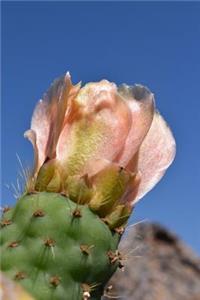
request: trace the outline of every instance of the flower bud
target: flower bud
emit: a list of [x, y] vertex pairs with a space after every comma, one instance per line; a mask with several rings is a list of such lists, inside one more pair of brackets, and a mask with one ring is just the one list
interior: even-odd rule
[[86, 204], [96, 213], [108, 223], [111, 228], [121, 226], [128, 218], [135, 203], [149, 191], [162, 177], [174, 158], [175, 154], [175, 141], [169, 128], [162, 117], [155, 109], [154, 95], [145, 87], [141, 85], [129, 86], [125, 84], [118, 87], [113, 83], [106, 80], [89, 83], [81, 88], [80, 84], [73, 85], [68, 72], [64, 77], [54, 82], [49, 90], [39, 102], [36, 107], [32, 117], [31, 128], [24, 134], [33, 144], [35, 155], [35, 165], [31, 181], [34, 185], [33, 190], [63, 193], [79, 204]]

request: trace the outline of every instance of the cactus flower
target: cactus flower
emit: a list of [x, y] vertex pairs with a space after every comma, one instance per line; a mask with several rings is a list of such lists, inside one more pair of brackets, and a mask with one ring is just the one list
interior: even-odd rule
[[118, 87], [113, 83], [106, 80], [89, 83], [82, 87], [80, 83], [73, 85], [68, 72], [64, 77], [54, 82], [43, 98], [37, 105], [34, 111], [31, 124], [31, 129], [25, 132], [25, 136], [32, 142], [35, 154], [35, 163], [33, 177], [34, 189], [40, 191], [48, 191], [64, 193], [79, 203], [87, 203], [92, 210], [97, 212], [102, 218], [106, 218], [111, 227], [119, 225], [118, 220], [129, 215], [134, 204], [156, 185], [174, 159], [175, 153], [175, 141], [169, 128], [162, 117], [155, 109], [154, 95], [145, 87], [140, 85], [130, 86], [124, 84]]

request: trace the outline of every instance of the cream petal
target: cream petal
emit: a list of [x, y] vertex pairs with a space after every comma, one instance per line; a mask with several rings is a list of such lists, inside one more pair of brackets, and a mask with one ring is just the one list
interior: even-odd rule
[[149, 191], [155, 186], [162, 177], [167, 169], [173, 161], [175, 156], [176, 148], [175, 140], [170, 129], [161, 115], [157, 111], [154, 116], [153, 121], [151, 127], [140, 148], [138, 158], [138, 169], [141, 175], [141, 181], [139, 186], [137, 195], [132, 202], [133, 205], [139, 200]]
[[74, 119], [72, 123], [66, 123], [58, 142], [57, 149], [57, 157], [60, 162], [65, 165], [65, 170], [71, 175], [77, 174], [82, 175], [89, 172], [89, 165], [99, 159], [103, 159], [113, 161], [123, 147], [131, 125], [131, 115], [130, 110], [125, 101], [117, 96], [115, 85], [106, 81], [101, 81], [103, 82], [89, 84], [82, 88], [75, 102], [77, 102], [81, 109], [82, 115], [77, 118], [78, 120]]
[[81, 104], [83, 112], [88, 114], [101, 109], [101, 108], [112, 107], [115, 105], [115, 97], [117, 90], [117, 88], [115, 84], [110, 82], [106, 80], [102, 80], [99, 82], [91, 82], [85, 85], [80, 91], [76, 99], [76, 100], [80, 106]]
[[154, 111], [154, 97], [152, 93], [145, 87], [141, 85], [136, 85], [132, 87], [127, 85], [123, 85], [118, 88], [119, 95], [128, 103], [132, 116], [132, 124], [124, 147], [122, 152], [118, 158], [118, 162], [121, 166], [126, 167], [131, 171], [135, 171], [134, 166], [132, 160], [135, 154], [138, 150], [150, 127], [153, 119]]

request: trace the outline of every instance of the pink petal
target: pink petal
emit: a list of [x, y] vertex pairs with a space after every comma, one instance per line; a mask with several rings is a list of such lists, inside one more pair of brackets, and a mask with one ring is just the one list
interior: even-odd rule
[[70, 74], [66, 72], [66, 75], [54, 81], [51, 87], [45, 96], [45, 102], [49, 103], [48, 112], [50, 120], [50, 129], [47, 147], [47, 156], [50, 158], [54, 158], [56, 155], [56, 147], [60, 134], [65, 122], [66, 117], [69, 113], [69, 108], [70, 110], [71, 103], [76, 96], [80, 88], [80, 84], [73, 86], [71, 80]]
[[[32, 144], [34, 151], [34, 175], [37, 171], [37, 170], [39, 163], [39, 157], [38, 148], [36, 142], [36, 135], [34, 131], [30, 129], [31, 130], [28, 130], [24, 133], [24, 137], [28, 139]], [[45, 159], [45, 158], [41, 156], [40, 158], [41, 160]]]
[[132, 86], [122, 85], [118, 90], [120, 96], [124, 98], [130, 109], [132, 114], [132, 124], [124, 147], [122, 152], [118, 158], [118, 162], [121, 166], [126, 167], [131, 171], [135, 171], [134, 168], [134, 163], [132, 163], [132, 158], [133, 160], [135, 154], [138, 150], [150, 127], [153, 119], [154, 109], [154, 97], [152, 93], [146, 88], [144, 86], [138, 85]]
[[[37, 105], [34, 111], [31, 123], [31, 130], [28, 131], [29, 135], [25, 134], [26, 138], [27, 136], [34, 146], [35, 154], [37, 150], [37, 159], [35, 162], [35, 171], [37, 172], [45, 160], [46, 158], [46, 146], [48, 141], [50, 125], [50, 122], [48, 114], [48, 105], [45, 101], [41, 100], [40, 100]], [[33, 132], [34, 134], [34, 140], [35, 138], [34, 144], [32, 140]]]
[[81, 115], [71, 123], [67, 122], [62, 132], [58, 142], [57, 151], [57, 158], [64, 164], [67, 171], [71, 175], [89, 173], [89, 165], [91, 166], [97, 159], [113, 161], [123, 147], [130, 128], [131, 120], [131, 113], [125, 101], [117, 96], [117, 90], [115, 85], [105, 80], [98, 83], [90, 83], [81, 89], [75, 101], [79, 106], [81, 111]]
[[[68, 72], [65, 76], [53, 82], [53, 83], [48, 91], [44, 96], [44, 100], [40, 100], [35, 109], [32, 117], [31, 126], [31, 131], [34, 132], [35, 140], [33, 144], [34, 148], [37, 153], [37, 160], [35, 168], [35, 172], [37, 172], [47, 158], [55, 158], [55, 150], [59, 136], [64, 125], [66, 116], [68, 113], [69, 104], [76, 95], [80, 89], [80, 85], [73, 86], [71, 82], [71, 78]], [[31, 136], [26, 134], [26, 135], [32, 142], [32, 132]]]
[[112, 164], [111, 161], [103, 159], [97, 159], [95, 160], [96, 159], [89, 161], [87, 164], [87, 169], [86, 167], [87, 171], [85, 173], [89, 175], [91, 177], [92, 177], [98, 173], [102, 170], [106, 168], [111, 164]]
[[141, 174], [141, 181], [139, 186], [137, 195], [131, 204], [134, 204], [140, 199], [149, 191], [154, 187], [163, 176], [165, 172], [172, 162], [175, 156], [176, 146], [174, 138], [170, 129], [160, 114], [156, 112], [154, 116], [152, 124], [150, 129], [148, 133], [143, 142], [139, 151], [138, 162], [138, 169]]

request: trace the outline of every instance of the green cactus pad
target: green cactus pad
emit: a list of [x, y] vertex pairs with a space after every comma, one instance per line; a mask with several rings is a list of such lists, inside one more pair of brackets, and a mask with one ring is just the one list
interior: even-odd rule
[[88, 292], [91, 296], [91, 299], [100, 299], [105, 284], [116, 269], [119, 264], [118, 260], [113, 258], [116, 252], [120, 237], [118, 233], [112, 232], [106, 224], [94, 213], [89, 209], [87, 205], [78, 205], [66, 197], [59, 194], [53, 193], [42, 192], [24, 196], [18, 200], [16, 206], [10, 210], [4, 212], [1, 224], [1, 269], [9, 277], [17, 281], [38, 300], [78, 300], [87, 299]]

